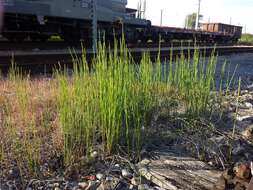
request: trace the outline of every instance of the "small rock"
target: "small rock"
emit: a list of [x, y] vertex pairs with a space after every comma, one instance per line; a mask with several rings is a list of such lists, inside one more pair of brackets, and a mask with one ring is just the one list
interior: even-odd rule
[[109, 177], [106, 177], [105, 181], [109, 181], [107, 182], [113, 181], [113, 177], [107, 176]]
[[252, 161], [250, 165], [251, 170], [251, 174], [253, 177], [253, 163]]
[[132, 183], [129, 187], [130, 190], [138, 190], [138, 187], [134, 186]]
[[242, 132], [243, 137], [247, 138], [250, 139], [248, 138], [253, 138], [253, 125], [251, 126], [247, 128], [245, 128], [247, 129]]
[[250, 103], [249, 102], [245, 102], [244, 104], [245, 108], [250, 109], [252, 109], [253, 105]]
[[241, 93], [243, 95], [248, 94], [250, 92], [247, 90], [242, 90]]
[[138, 183], [138, 181], [134, 176], [131, 180], [131, 184], [135, 186], [136, 186], [140, 185]]
[[238, 121], [253, 121], [253, 119], [252, 115], [244, 115], [242, 116], [237, 116], [236, 119]]
[[118, 168], [121, 166], [119, 164], [115, 164], [115, 167]]
[[145, 158], [145, 160], [144, 158], [141, 162], [142, 165], [147, 165], [151, 163], [151, 160]]
[[77, 184], [79, 185], [78, 186], [83, 189], [84, 189], [89, 186], [88, 185], [86, 182], [81, 182]]
[[58, 183], [54, 183], [53, 186], [55, 187], [59, 187], [61, 185]]
[[94, 159], [98, 157], [98, 152], [97, 151], [93, 151], [91, 154], [91, 158], [93, 158]]
[[100, 180], [102, 179], [104, 175], [100, 173], [98, 173], [97, 175], [96, 173], [96, 177], [99, 181]]
[[250, 166], [249, 164], [240, 164], [239, 166], [235, 167], [236, 175], [238, 178], [243, 179], [250, 179], [251, 175], [251, 171]]
[[131, 178], [132, 176], [132, 175], [128, 170], [124, 169], [123, 168], [122, 172], [121, 172], [123, 177]]

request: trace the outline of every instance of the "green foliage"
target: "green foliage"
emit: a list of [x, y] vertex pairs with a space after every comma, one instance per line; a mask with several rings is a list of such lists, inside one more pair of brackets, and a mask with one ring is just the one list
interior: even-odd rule
[[[197, 14], [195, 13], [191, 13], [193, 14], [188, 14], [185, 19], [185, 28], [194, 29], [195, 27]], [[199, 18], [201, 21], [203, 19], [203, 15], [200, 15]]]
[[93, 61], [93, 65], [88, 65], [85, 54], [80, 58], [73, 56], [74, 67], [72, 79], [68, 77], [66, 72], [62, 74], [58, 73], [56, 78], [59, 82], [58, 103], [58, 110], [61, 125], [64, 135], [64, 144], [65, 160], [68, 164], [85, 153], [89, 153], [97, 145], [102, 143], [104, 152], [109, 154], [116, 151], [119, 145], [127, 148], [130, 154], [131, 151], [138, 152], [142, 145], [145, 135], [142, 131], [142, 125], [146, 128], [150, 127], [150, 114], [155, 108], [159, 106], [159, 102], [164, 99], [169, 99], [172, 101], [167, 101], [165, 107], [169, 107], [170, 103], [174, 101], [184, 104], [187, 114], [196, 115], [210, 111], [213, 105], [209, 102], [213, 98], [210, 92], [215, 89], [215, 80], [216, 56], [212, 55], [208, 60], [208, 65], [205, 58], [201, 59], [201, 55], [196, 48], [193, 59], [182, 54], [173, 64], [172, 58], [168, 64], [162, 65], [159, 53], [157, 59], [153, 64], [148, 53], [144, 53], [140, 64], [135, 64], [128, 50], [122, 42], [119, 48], [115, 42], [114, 49], [106, 48], [104, 44], [98, 44], [98, 52]]
[[240, 41], [240, 43], [253, 44], [253, 35], [251, 34], [242, 34]]

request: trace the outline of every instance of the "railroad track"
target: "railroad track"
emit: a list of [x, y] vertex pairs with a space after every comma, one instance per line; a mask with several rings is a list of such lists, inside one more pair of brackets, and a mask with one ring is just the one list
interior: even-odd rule
[[[88, 44], [86, 47], [86, 44], [81, 42], [80, 43], [72, 42], [74, 43], [62, 41], [51, 41], [41, 42], [31, 41], [15, 42], [11, 42], [4, 40], [0, 39], [0, 51], [7, 51], [28, 50], [32, 51], [33, 50], [48, 50], [65, 49], [70, 48], [68, 47], [79, 49], [80, 49], [82, 45], [83, 47], [88, 48]], [[160, 46], [161, 47], [193, 47], [195, 44], [192, 42], [173, 42], [169, 44], [167, 43], [160, 43], [134, 44], [129, 44], [128, 47], [131, 48], [155, 48]], [[198, 46], [206, 46], [210, 47], [215, 45], [212, 44], [208, 45], [204, 43], [202, 44], [198, 44]], [[230, 45], [223, 44], [219, 44], [219, 46], [228, 46]]]
[[[62, 66], [67, 65], [71, 67], [72, 63], [72, 57], [69, 48], [63, 48], [57, 47], [57, 49], [29, 49], [15, 50], [0, 50], [0, 69], [3, 71], [7, 71], [13, 61], [16, 65], [35, 72], [45, 72], [49, 71], [50, 72], [53, 68]], [[253, 46], [219, 46], [215, 48], [216, 52], [220, 55], [232, 53], [249, 53], [249, 52], [253, 53]], [[189, 53], [187, 52], [194, 53], [194, 47], [161, 47], [160, 50], [161, 58], [165, 58], [168, 59], [170, 55], [171, 50], [173, 51], [173, 55], [176, 56], [182, 52]], [[137, 62], [141, 59], [142, 53], [146, 51], [150, 52], [151, 58], [156, 58], [159, 48], [155, 47], [137, 47], [133, 48], [129, 48], [134, 58]], [[207, 55], [211, 53], [214, 49], [214, 47], [204, 46], [199, 48], [201, 52], [205, 51]], [[87, 49], [86, 53], [87, 55], [87, 59], [90, 60], [94, 56], [92, 49]], [[79, 55], [83, 52], [80, 48], [76, 48], [75, 51], [76, 54]]]

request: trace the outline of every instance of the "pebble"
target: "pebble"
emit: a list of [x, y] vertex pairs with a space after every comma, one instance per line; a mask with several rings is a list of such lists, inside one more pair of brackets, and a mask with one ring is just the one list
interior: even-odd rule
[[242, 164], [240, 165], [235, 168], [236, 174], [237, 177], [241, 179], [250, 179], [251, 175], [251, 171], [250, 166], [249, 164]]
[[98, 152], [97, 151], [93, 151], [91, 154], [91, 157], [95, 159], [96, 158], [98, 157]]
[[98, 173], [97, 175], [96, 173], [96, 177], [99, 181], [100, 180], [102, 179], [104, 175], [100, 173]]
[[243, 137], [248, 138], [253, 138], [253, 125], [248, 127], [247, 126], [246, 131], [245, 129], [242, 133]]
[[238, 121], [244, 121], [249, 120], [253, 120], [253, 119], [252, 115], [244, 115], [242, 116], [237, 116], [236, 119]]
[[121, 172], [123, 177], [127, 177], [128, 178], [132, 177], [132, 175], [128, 170], [124, 169], [123, 168], [122, 172]]
[[137, 186], [138, 184], [138, 183], [135, 177], [134, 176], [131, 180], [131, 184]]
[[250, 109], [252, 109], [253, 105], [250, 103], [249, 102], [245, 102], [244, 104], [245, 108]]
[[53, 186], [55, 187], [59, 187], [61, 185], [58, 183], [54, 183]]
[[241, 94], [243, 95], [247, 94], [246, 95], [250, 92], [247, 90], [243, 90], [242, 89]]
[[83, 189], [84, 189], [89, 186], [88, 185], [86, 182], [81, 182], [77, 184], [79, 185], [78, 186]]
[[107, 182], [112, 181], [113, 181], [113, 177], [107, 176], [109, 177], [106, 177], [105, 181], [109, 181]]
[[115, 167], [118, 168], [121, 166], [119, 164], [115, 164]]

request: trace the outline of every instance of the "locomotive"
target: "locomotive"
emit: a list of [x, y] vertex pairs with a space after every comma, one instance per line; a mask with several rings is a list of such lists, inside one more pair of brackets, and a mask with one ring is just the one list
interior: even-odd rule
[[[53, 35], [57, 35], [66, 41], [78, 41], [81, 39], [87, 43], [92, 41], [92, 30], [93, 0], [11, 0], [1, 0], [4, 11], [4, 23], [2, 29], [2, 36], [11, 41], [22, 41], [28, 38], [33, 41], [45, 41]], [[98, 35], [109, 41], [113, 41], [114, 38], [120, 38], [124, 33], [126, 43], [139, 43], [158, 42], [161, 38], [164, 43], [169, 43], [174, 40], [187, 40], [210, 43], [236, 43], [241, 36], [242, 27], [238, 26], [227, 25], [223, 28], [224, 24], [217, 23], [212, 25], [203, 25], [202, 30], [194, 30], [168, 27], [152, 26], [151, 21], [137, 17], [135, 9], [126, 8], [127, 0], [96, 0], [96, 6], [97, 28]]]

